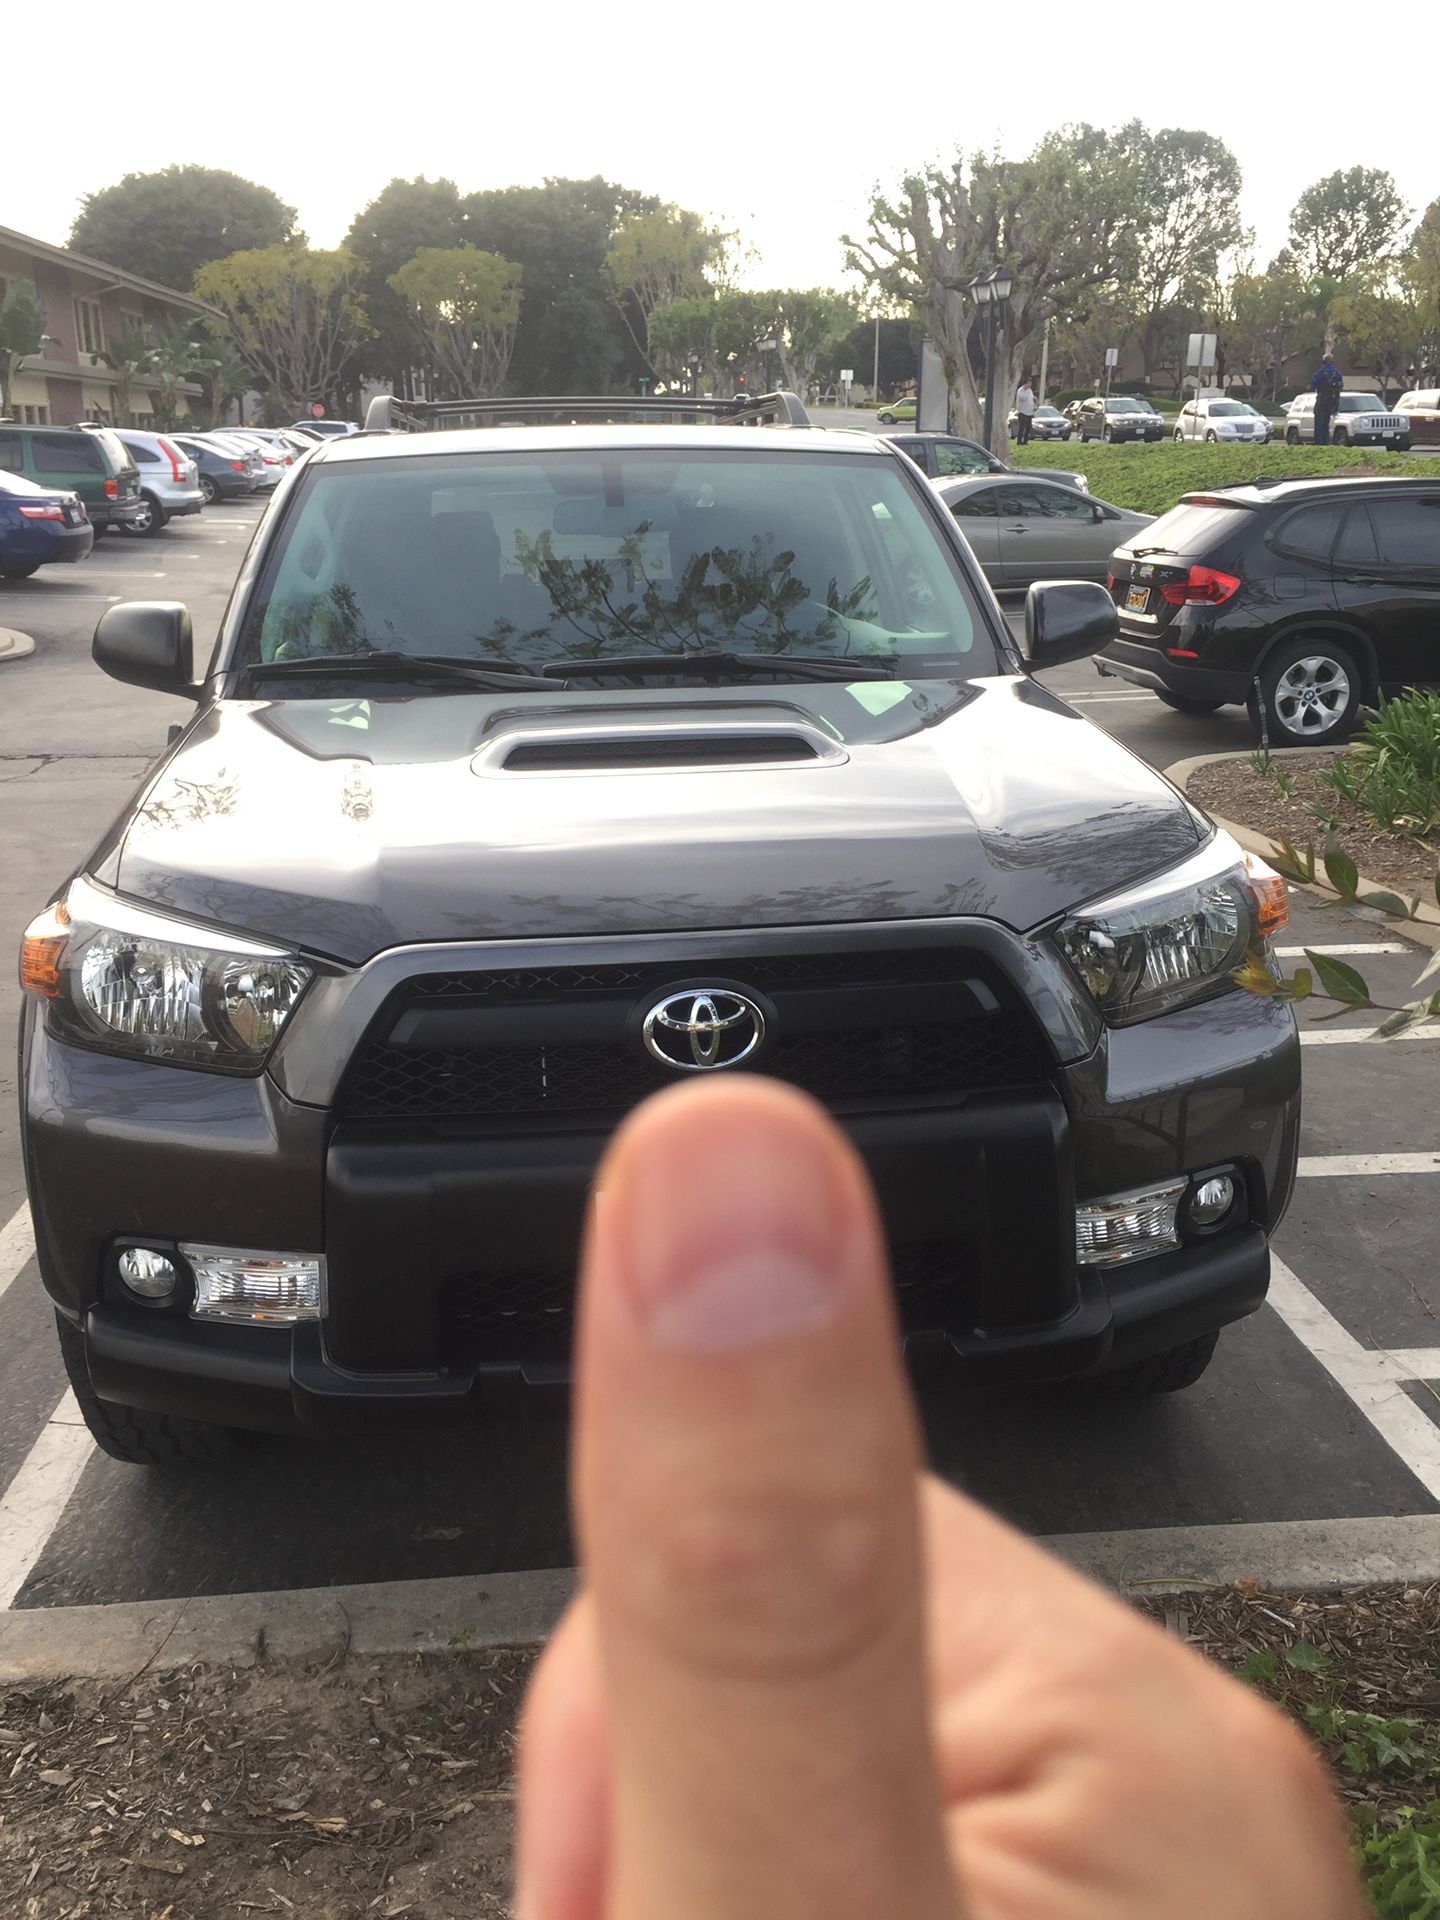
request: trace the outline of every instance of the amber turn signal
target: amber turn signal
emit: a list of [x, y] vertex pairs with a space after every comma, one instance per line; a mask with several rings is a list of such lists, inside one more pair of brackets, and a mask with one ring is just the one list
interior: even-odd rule
[[1259, 932], [1267, 938], [1284, 929], [1289, 921], [1288, 894], [1285, 881], [1259, 857], [1248, 853], [1245, 859], [1247, 881], [1256, 909]]
[[62, 990], [61, 964], [69, 938], [70, 917], [64, 903], [56, 903], [31, 922], [22, 939], [20, 967], [20, 981], [23, 989], [46, 999], [58, 999]]

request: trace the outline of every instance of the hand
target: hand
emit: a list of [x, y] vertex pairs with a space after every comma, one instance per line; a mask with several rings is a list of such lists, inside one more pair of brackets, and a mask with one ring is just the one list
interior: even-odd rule
[[899, 1354], [882, 1240], [864, 1172], [832, 1123], [804, 1098], [774, 1084], [739, 1078], [662, 1095], [623, 1126], [603, 1166], [583, 1268], [574, 1480], [585, 1587], [542, 1659], [528, 1705], [522, 1740], [518, 1916], [528, 1920], [1360, 1920], [1365, 1911], [1321, 1766], [1298, 1733], [1246, 1690], [950, 1489], [920, 1480], [917, 1430]]

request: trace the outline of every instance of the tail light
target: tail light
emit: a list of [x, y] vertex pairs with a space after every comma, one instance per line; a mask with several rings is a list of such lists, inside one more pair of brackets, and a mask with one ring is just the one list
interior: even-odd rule
[[173, 481], [178, 485], [184, 480], [183, 457], [175, 446], [162, 436], [160, 440], [160, 444], [171, 465]]
[[107, 499], [114, 500], [118, 498], [120, 489], [118, 479], [111, 477], [104, 481], [103, 491]]
[[1192, 565], [1185, 580], [1163, 584], [1160, 592], [1167, 603], [1178, 606], [1210, 604], [1215, 605], [1222, 604], [1235, 594], [1242, 584], [1240, 578], [1201, 565]]
[[1113, 594], [1117, 583], [1116, 576], [1113, 571], [1107, 570], [1105, 582], [1107, 591]]
[[64, 510], [60, 505], [53, 503], [47, 503], [40, 505], [21, 505], [19, 509], [21, 516], [29, 520], [42, 521], [64, 521]]
[[247, 470], [246, 462], [241, 460], [233, 460], [229, 463], [233, 471], [244, 474]]

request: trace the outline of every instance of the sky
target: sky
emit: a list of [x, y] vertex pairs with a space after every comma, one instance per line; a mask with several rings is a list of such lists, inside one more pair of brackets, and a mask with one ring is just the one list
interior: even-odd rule
[[[738, 235], [752, 255], [741, 276], [748, 285], [842, 285], [842, 232], [862, 233], [872, 192], [927, 162], [994, 145], [1016, 157], [1066, 118], [1202, 127], [1227, 141], [1244, 170], [1242, 209], [1263, 264], [1285, 240], [1290, 206], [1313, 179], [1358, 164], [1389, 169], [1416, 214], [1440, 194], [1440, 153], [1418, 95], [1406, 90], [1403, 50], [1433, 47], [1429, 7], [1396, 0], [1385, 8], [1385, 56], [1328, 0], [1281, 8], [1262, 1], [1231, 21], [1208, 14], [1214, 46], [1188, 44], [1183, 12], [1117, 0], [1092, 11], [1035, 0], [1017, 16], [1002, 7], [899, 7], [785, 0], [732, 12], [589, 0], [497, 7], [492, 0], [436, 0], [408, 10], [365, 0], [253, 0], [187, 13], [183, 36], [157, 35], [129, 71], [118, 111], [104, 111], [94, 87], [78, 89], [56, 138], [55, 87], [7, 83], [0, 117], [9, 164], [0, 177], [0, 224], [62, 244], [84, 194], [120, 176], [183, 161], [230, 169], [275, 188], [317, 247], [338, 244], [356, 213], [395, 176], [452, 177], [463, 191], [594, 173], [695, 209]], [[1373, 109], [1344, 78], [1352, 60], [1371, 73]], [[1384, 81], [1398, 61], [1399, 95]]]

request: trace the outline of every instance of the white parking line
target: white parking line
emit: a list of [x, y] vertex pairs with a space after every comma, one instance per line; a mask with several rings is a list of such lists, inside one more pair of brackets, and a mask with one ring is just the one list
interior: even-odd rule
[[1154, 696], [1144, 693], [1116, 694], [1076, 694], [1066, 695], [1062, 693], [1060, 697], [1073, 704], [1109, 703], [1127, 701], [1149, 700]]
[[[1410, 950], [1401, 942], [1376, 942], [1372, 943], [1340, 943], [1311, 946], [1308, 951], [1327, 956], [1345, 956], [1391, 954], [1402, 954]], [[1307, 950], [1304, 946], [1280, 946], [1274, 950], [1279, 957], [1294, 958], [1304, 957]]]
[[1392, 1354], [1363, 1348], [1272, 1250], [1269, 1303], [1296, 1338], [1327, 1371], [1379, 1435], [1434, 1498], [1440, 1499], [1440, 1429], [1404, 1391], [1402, 1381], [1416, 1377], [1401, 1370]]
[[1394, 1153], [1371, 1155], [1338, 1155], [1300, 1156], [1297, 1169], [1298, 1177], [1369, 1176], [1377, 1175], [1430, 1173], [1440, 1172], [1440, 1153]]
[[1387, 1356], [1403, 1378], [1426, 1381], [1440, 1381], [1440, 1349], [1387, 1349]]
[[67, 1389], [0, 1501], [0, 1614], [9, 1609], [44, 1549], [95, 1447], [71, 1391]]
[[1411, 1040], [1440, 1040], [1440, 1023], [1432, 1023], [1397, 1035], [1393, 1042], [1378, 1042], [1374, 1029], [1331, 1029], [1323, 1030], [1301, 1029], [1299, 1036], [1302, 1046], [1309, 1045], [1362, 1043], [1374, 1041], [1378, 1044], [1396, 1044]]
[[23, 1204], [0, 1231], [0, 1299], [4, 1296], [10, 1285], [34, 1254], [34, 1241], [28, 1204]]

